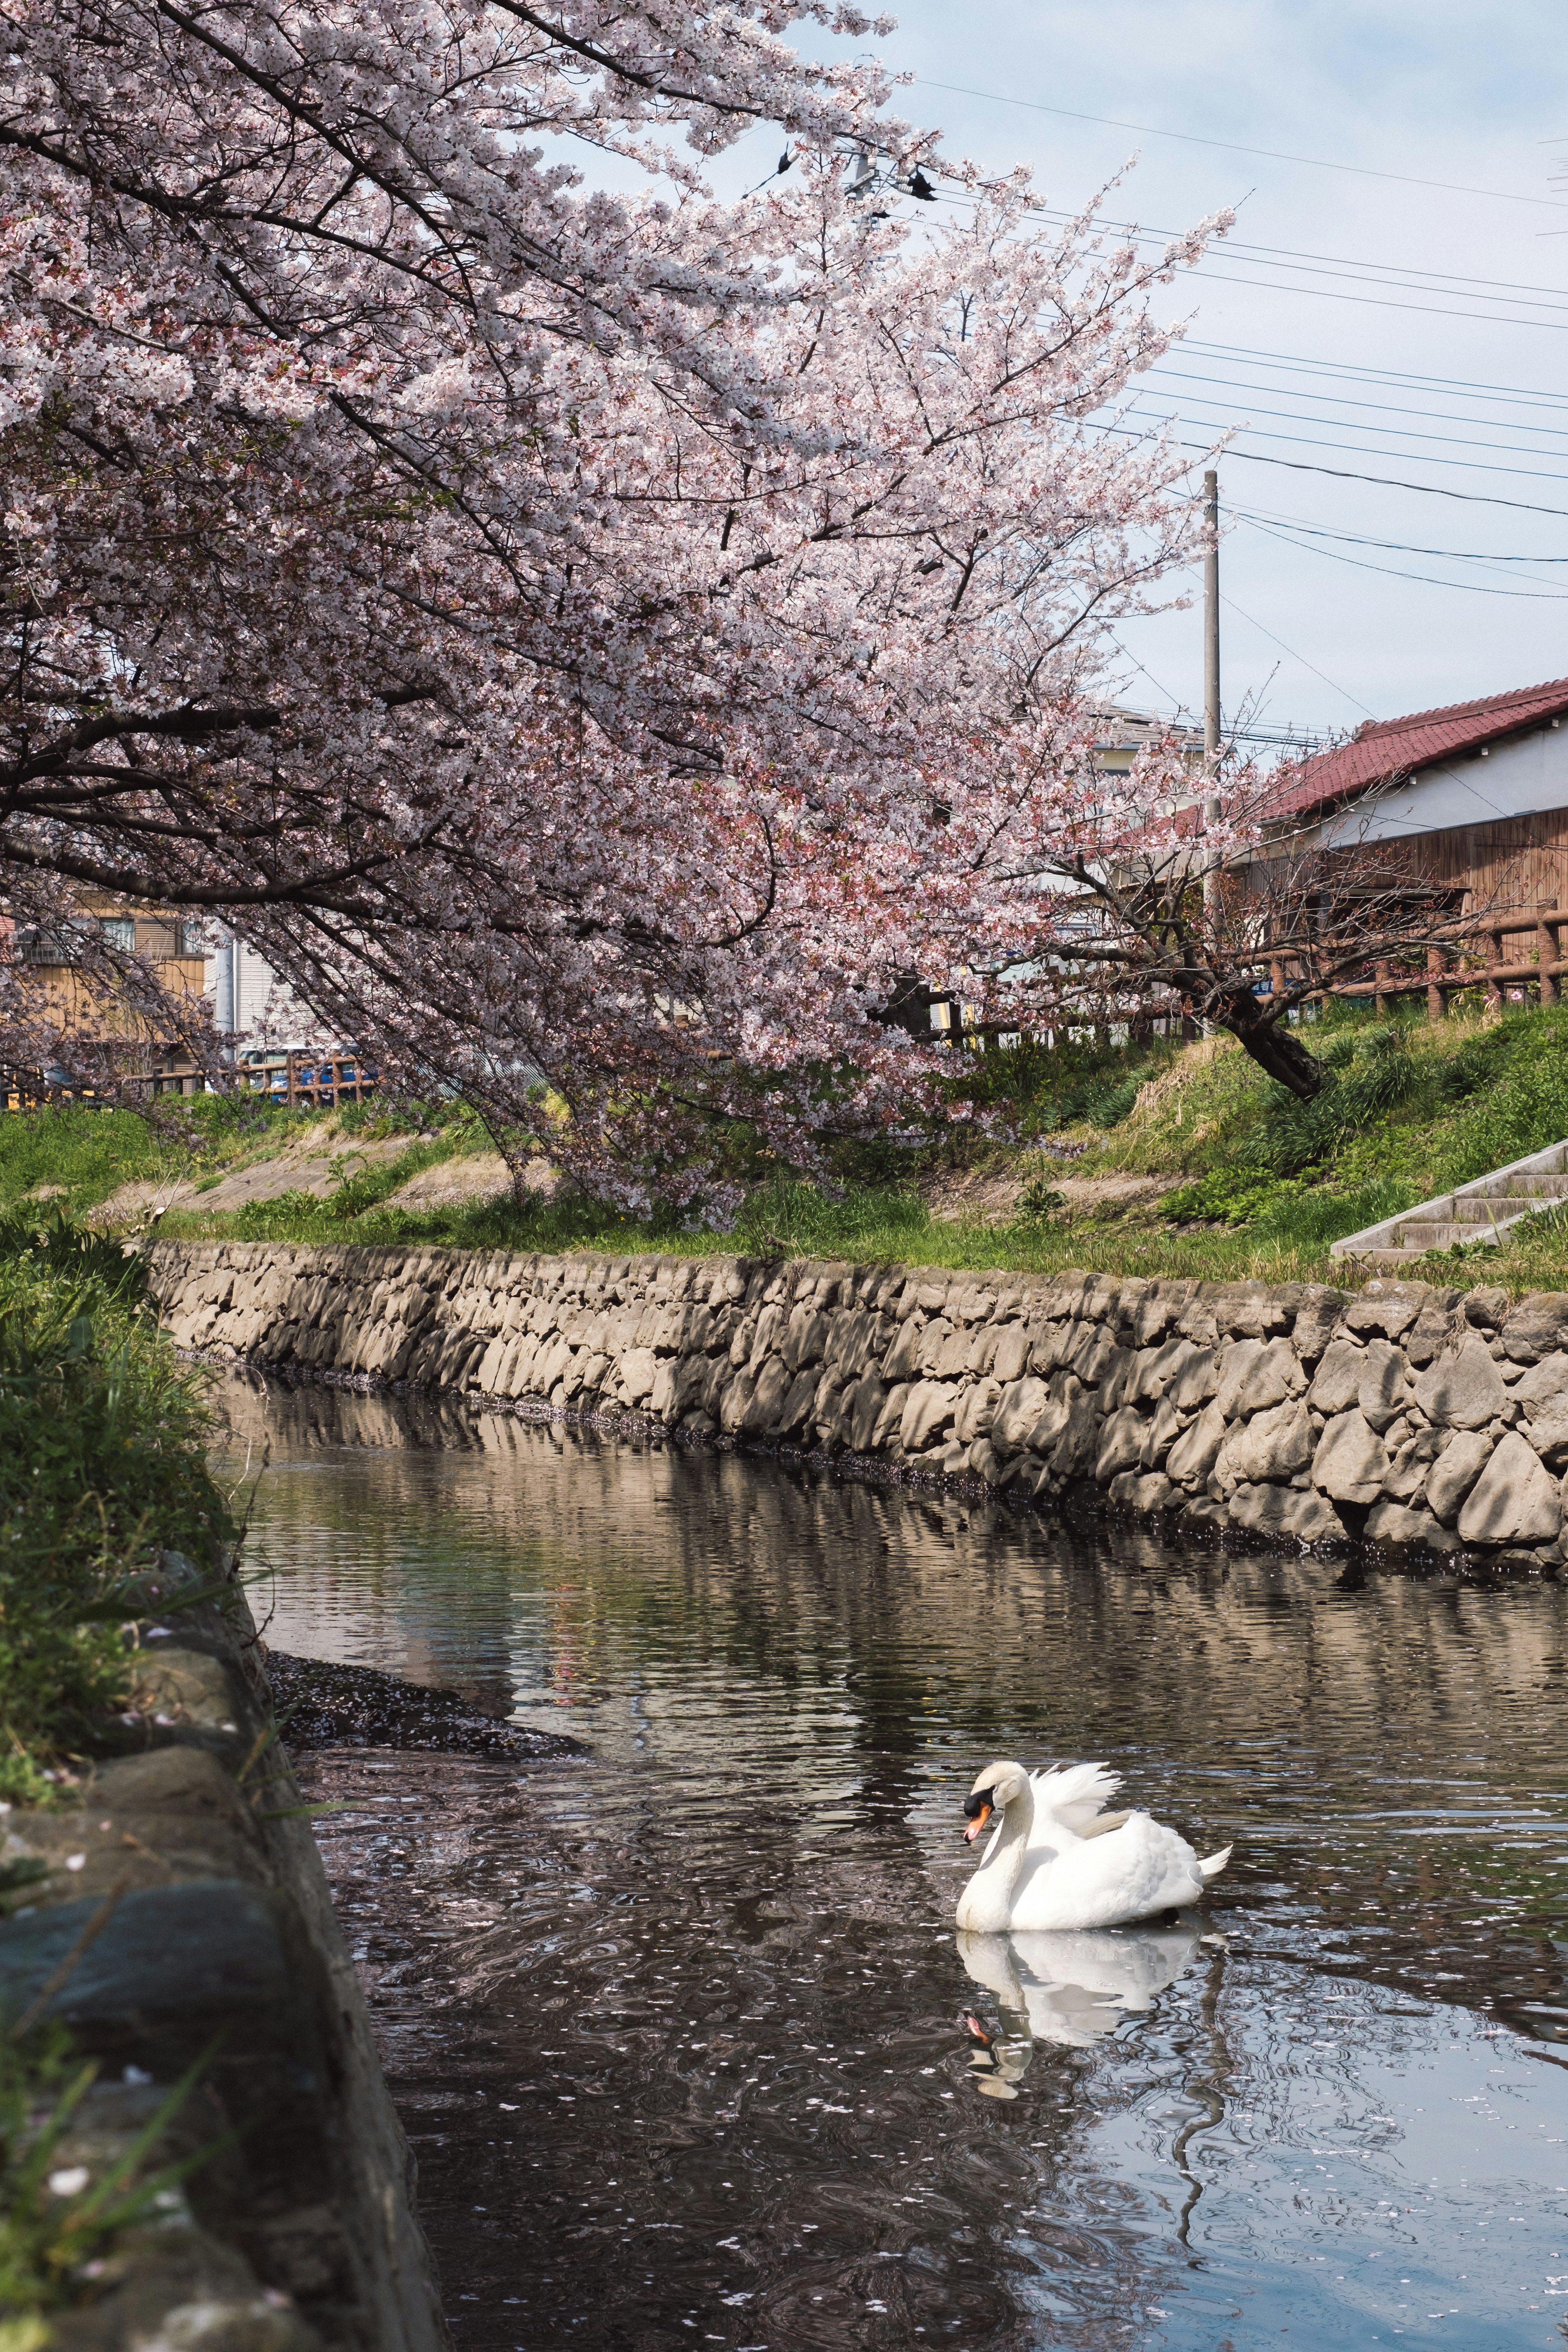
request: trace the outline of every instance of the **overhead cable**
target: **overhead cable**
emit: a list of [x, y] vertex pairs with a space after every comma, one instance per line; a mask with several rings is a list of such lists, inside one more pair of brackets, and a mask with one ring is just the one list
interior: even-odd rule
[[[1239, 424], [1226, 429], [1248, 432], [1257, 437], [1271, 439], [1291, 446], [1323, 447], [1352, 454], [1398, 457], [1433, 467], [1457, 467], [1470, 471], [1489, 471], [1510, 477], [1559, 483], [1568, 490], [1568, 475], [1492, 464], [1482, 459], [1435, 457], [1415, 449], [1399, 451], [1366, 450], [1336, 439], [1280, 434], [1266, 428]], [[1130, 406], [1121, 413], [1146, 415], [1150, 424], [1167, 425], [1201, 420], [1190, 411], [1181, 415], [1156, 416]], [[1325, 423], [1329, 419], [1284, 420]], [[1510, 454], [1533, 455], [1542, 453], [1517, 452]]]
[[1471, 562], [1483, 564], [1531, 563], [1568, 564], [1568, 555], [1511, 555], [1431, 548], [1424, 545], [1391, 541], [1365, 534], [1344, 531], [1311, 524], [1300, 519], [1252, 510], [1228, 505], [1223, 510], [1237, 520], [1265, 523], [1282, 529], [1390, 551], [1404, 551], [1444, 560]]
[[[1191, 406], [1194, 411], [1219, 410], [1223, 413], [1239, 408], [1248, 425], [1255, 415], [1278, 421], [1305, 423], [1323, 427], [1342, 425], [1342, 429], [1373, 431], [1409, 442], [1435, 443], [1445, 446], [1497, 450], [1500, 455], [1557, 457], [1568, 457], [1568, 451], [1530, 450], [1491, 438], [1479, 440], [1433, 434], [1407, 425], [1384, 426], [1358, 417], [1342, 420], [1330, 415], [1312, 415], [1242, 404], [1248, 387], [1237, 387], [1242, 400], [1224, 403], [1208, 394]], [[1147, 371], [1147, 377], [1171, 381], [1172, 372], [1153, 368]], [[1411, 452], [1424, 462], [1461, 463], [1473, 461], [1426, 459], [1423, 452]], [[1454, 418], [1447, 421], [1485, 425], [1485, 418]], [[1568, 438], [1568, 432], [1556, 432], [1551, 437]], [[1552, 428], [1536, 428], [1542, 433], [1552, 433]], [[1347, 403], [1343, 405], [1371, 405]]]
[[1004, 103], [1063, 118], [1126, 130], [1168, 140], [1390, 182], [1517, 203], [1538, 208], [1568, 210], [1556, 200], [1440, 181], [1209, 138], [1048, 105], [1007, 94], [988, 92], [914, 76], [916, 85], [992, 102]]
[[[1368, 283], [1389, 282], [1416, 291], [1451, 291], [1467, 299], [1479, 299], [1500, 294], [1547, 297], [1546, 301], [1526, 307], [1568, 309], [1568, 289], [1559, 286], [1546, 287], [1531, 281], [1507, 281], [1455, 272], [1425, 270], [1415, 265], [1382, 262], [1363, 257], [1327, 256], [1296, 248], [1284, 248], [1253, 243], [1225, 233], [1215, 240], [1215, 249], [1243, 258], [1252, 257], [1309, 270], [1346, 270]], [[1106, 220], [1099, 225], [1125, 236], [1165, 246], [1179, 241], [1187, 233], [1146, 223]], [[1082, 215], [1061, 207], [1030, 205], [1030, 211], [1059, 226], [1072, 226]], [[949, 200], [959, 202], [978, 202], [966, 192]], [[1473, 297], [1464, 293], [1468, 288], [1479, 289]]]
[[1332, 679], [1234, 602], [1228, 594], [1222, 593], [1220, 602], [1263, 635], [1298, 663], [1310, 671], [1335, 692], [1371, 719], [1377, 715], [1373, 712], [1353, 695]]
[[[1482, 503], [1515, 510], [1568, 519], [1568, 510], [1482, 493], [1465, 492], [1444, 486], [1422, 484], [1347, 469], [1333, 468], [1313, 462], [1287, 460], [1228, 445], [1222, 452], [1227, 463], [1235, 461], [1263, 464], [1295, 471], [1373, 484], [1470, 503]], [[1140, 441], [1149, 441], [1152, 436], [1111, 424], [1088, 421], [1089, 429], [1106, 432]], [[1199, 452], [1213, 462], [1220, 453], [1215, 443], [1173, 440], [1165, 446]]]
[[1402, 568], [1386, 566], [1345, 554], [1338, 550], [1317, 546], [1250, 518], [1244, 518], [1254, 530], [1282, 543], [1352, 567], [1400, 579], [1469, 593], [1498, 596], [1518, 601], [1568, 601], [1568, 593], [1559, 589], [1517, 589], [1498, 587], [1476, 581], [1438, 579], [1431, 575], [1414, 574]]
[[[1441, 411], [1415, 408], [1405, 404], [1358, 400], [1342, 394], [1312, 391], [1302, 385], [1285, 387], [1266, 384], [1256, 388], [1236, 383], [1234, 379], [1214, 377], [1156, 364], [1142, 372], [1142, 379], [1205, 384], [1244, 394], [1255, 388], [1269, 395], [1284, 391], [1285, 396], [1306, 397], [1327, 404], [1391, 415], [1425, 417], [1442, 422], [1456, 422], [1486, 425], [1487, 418], [1450, 415]], [[1537, 436], [1568, 440], [1568, 410], [1563, 425], [1541, 427], [1508, 420], [1503, 429], [1528, 431]], [[1355, 429], [1404, 430], [1373, 426], [1359, 426]], [[1421, 438], [1439, 436], [1416, 436]]]
[[[1510, 315], [1500, 308], [1455, 309], [1430, 302], [1392, 300], [1385, 295], [1355, 295], [1333, 288], [1239, 275], [1212, 267], [1211, 253], [1189, 266], [1194, 278], [1353, 304], [1358, 307], [1377, 307], [1411, 314], [1453, 318], [1504, 326], [1568, 331], [1568, 319], [1538, 319]], [[1368, 277], [1359, 282], [1416, 292], [1447, 291], [1473, 304], [1498, 304], [1513, 298], [1501, 294], [1466, 295], [1462, 280], [1407, 286], [1398, 277]], [[1141, 227], [1137, 225], [1105, 221], [1104, 229], [1128, 238], [1134, 245], [1163, 248], [1178, 239], [1178, 233]], [[943, 192], [942, 202], [977, 206], [984, 200], [966, 191]], [[1065, 223], [1078, 217], [1039, 205], [1026, 207], [1045, 218]], [[1302, 275], [1337, 275], [1321, 264], [1301, 263]], [[1234, 250], [1238, 260], [1247, 260], [1246, 248], [1216, 247], [1214, 251]]]
[[1175, 347], [1182, 352], [1234, 358], [1248, 365], [1287, 368], [1309, 373], [1331, 374], [1352, 381], [1482, 394], [1493, 398], [1568, 409], [1568, 395], [1510, 385], [1495, 385], [1475, 380], [1445, 378], [1385, 369], [1370, 368], [1352, 362], [1257, 352], [1245, 347], [1209, 342], [1197, 337], [1184, 336]]

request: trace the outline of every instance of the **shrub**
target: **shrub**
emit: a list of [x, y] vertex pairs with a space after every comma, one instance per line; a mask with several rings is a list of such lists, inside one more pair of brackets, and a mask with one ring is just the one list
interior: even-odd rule
[[1074, 1039], [1061, 1034], [1053, 1045], [1026, 1041], [1015, 1047], [991, 1046], [984, 1055], [966, 1051], [954, 1056], [955, 1068], [947, 1088], [952, 1098], [988, 1108], [1015, 1109], [1024, 1132], [1045, 1132], [1084, 1121], [1107, 1129], [1127, 1117], [1142, 1085], [1165, 1068], [1180, 1049], [1175, 1040], [1159, 1041], [1145, 1046], [1116, 1045], [1093, 1038]]
[[1131, 1112], [1143, 1081], [1141, 1074], [1131, 1074], [1119, 1081], [1100, 1084], [1086, 1090], [1076, 1098], [1071, 1114], [1073, 1120], [1107, 1129], [1116, 1127]]
[[140, 1254], [127, 1251], [117, 1239], [74, 1222], [53, 1204], [42, 1210], [20, 1210], [0, 1216], [0, 1262], [29, 1260], [37, 1272], [100, 1284], [106, 1294], [125, 1304], [134, 1304], [145, 1295], [146, 1269]]
[[1421, 1085], [1422, 1071], [1403, 1028], [1381, 1027], [1331, 1036], [1321, 1055], [1329, 1073], [1320, 1095], [1304, 1103], [1276, 1084], [1267, 1087], [1260, 1120], [1239, 1140], [1231, 1157], [1199, 1181], [1167, 1195], [1162, 1206], [1166, 1217], [1248, 1223], [1273, 1204], [1283, 1188], [1330, 1165], [1347, 1142], [1408, 1101]]
[[84, 1272], [24, 1251], [0, 1258], [0, 1798], [37, 1802], [49, 1792], [48, 1774], [102, 1738], [105, 1717], [121, 1704], [129, 1670], [122, 1625], [137, 1613], [131, 1580], [164, 1544], [206, 1559], [231, 1531], [227, 1513], [208, 1473], [204, 1451], [209, 1419], [193, 1377], [183, 1371], [144, 1311], [88, 1264]]

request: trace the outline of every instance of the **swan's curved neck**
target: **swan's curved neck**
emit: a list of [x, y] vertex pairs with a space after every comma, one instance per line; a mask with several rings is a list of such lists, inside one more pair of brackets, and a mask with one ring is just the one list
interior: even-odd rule
[[1026, 1780], [1023, 1794], [1005, 1810], [999, 1836], [969, 1882], [958, 1913], [960, 1926], [976, 1934], [1004, 1932], [1010, 1924], [1013, 1895], [1022, 1867], [1033, 1823], [1034, 1803], [1032, 1790]]

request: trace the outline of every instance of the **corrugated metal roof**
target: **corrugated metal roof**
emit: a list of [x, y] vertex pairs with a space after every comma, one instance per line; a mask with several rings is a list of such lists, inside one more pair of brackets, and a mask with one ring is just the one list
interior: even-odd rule
[[1493, 740], [1568, 711], [1568, 679], [1560, 679], [1473, 701], [1363, 725], [1348, 742], [1281, 774], [1279, 797], [1271, 803], [1270, 814], [1299, 814]]

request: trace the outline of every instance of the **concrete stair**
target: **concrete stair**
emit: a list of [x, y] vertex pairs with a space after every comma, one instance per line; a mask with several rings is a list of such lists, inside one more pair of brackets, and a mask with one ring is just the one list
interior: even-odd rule
[[1461, 1244], [1502, 1244], [1521, 1220], [1568, 1198], [1568, 1141], [1552, 1147], [1331, 1244], [1330, 1255], [1387, 1267], [1412, 1265], [1429, 1251]]

